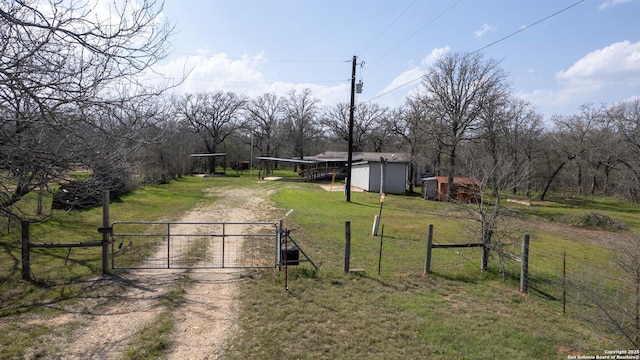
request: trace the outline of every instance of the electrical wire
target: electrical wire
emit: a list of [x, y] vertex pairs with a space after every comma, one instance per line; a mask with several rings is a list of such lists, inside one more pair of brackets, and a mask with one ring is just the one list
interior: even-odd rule
[[[260, 62], [283, 63], [341, 63], [345, 61], [341, 60], [315, 59], [276, 59], [274, 60], [266, 58], [244, 57], [230, 57], [225, 55], [224, 53], [225, 57], [220, 57], [227, 60], [236, 61], [249, 61]], [[172, 54], [187, 56], [193, 56], [214, 57], [221, 54], [216, 54], [209, 56], [204, 54], [194, 53], [172, 52]]]
[[406, 38], [390, 49], [380, 57], [373, 61], [369, 66], [373, 65], [384, 58], [396, 49], [418, 34], [428, 26], [432, 24], [464, 0], [459, 0], [450, 6], [441, 13], [426, 23]]
[[362, 54], [365, 51], [392, 26], [412, 7], [419, 1], [415, 0], [406, 8], [388, 25], [375, 37], [358, 53]]
[[[580, 0], [554, 13], [532, 23], [518, 30], [513, 32], [508, 35], [485, 46], [472, 52], [470, 54], [474, 54], [485, 49], [489, 47], [497, 44], [521, 32], [541, 23], [566, 11], [576, 6], [585, 1], [586, 0]], [[370, 102], [415, 82], [422, 79], [424, 75], [422, 75], [419, 77], [411, 80], [398, 86], [393, 88], [378, 95], [365, 101], [366, 102]]]
[[[278, 81], [253, 81], [235, 80], [213, 79], [187, 79], [190, 81], [204, 82], [227, 83], [233, 83], [256, 84], [272, 84], [280, 82]], [[303, 81], [287, 82], [290, 83], [296, 84], [315, 83], [341, 83], [351, 80], [349, 79], [339, 79], [335, 80], [319, 80]], [[179, 78], [169, 78], [167, 79], [180, 80]]]
[[[264, 63], [268, 62], [273, 63], [312, 63], [319, 64], [342, 63], [345, 61], [341, 60], [324, 60], [302, 59], [279, 59], [273, 60], [262, 58], [245, 58], [229, 57], [226, 55], [220, 59], [232, 61], [241, 61], [260, 62]], [[253, 81], [235, 80], [213, 79], [190, 78], [189, 76], [188, 81], [220, 83], [234, 83], [257, 84], [273, 84], [280, 81]], [[350, 78], [346, 79], [322, 80], [296, 81], [289, 81], [288, 83], [296, 84], [319, 83], [341, 83], [350, 81]], [[155, 77], [149, 77], [146, 79], [178, 80], [179, 81], [186, 79], [172, 76], [157, 76]], [[189, 56], [203, 56], [209, 58], [217, 57], [218, 54], [211, 56], [207, 56], [202, 54], [190, 53], [175, 52], [173, 54]]]
[[473, 52], [470, 54], [474, 54], [505, 40], [536, 25], [549, 19], [555, 16], [576, 6], [585, 0], [580, 0], [575, 3], [556, 12], [529, 25], [525, 26], [518, 30], [509, 34], [506, 36], [491, 43], [490, 43], [483, 47]]

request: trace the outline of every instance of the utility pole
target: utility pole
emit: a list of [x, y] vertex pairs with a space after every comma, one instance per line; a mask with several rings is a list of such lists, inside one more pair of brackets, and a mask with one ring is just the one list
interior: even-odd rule
[[353, 154], [352, 156], [353, 144], [354, 111], [355, 103], [355, 88], [356, 68], [356, 64], [357, 58], [354, 54], [352, 64], [351, 90], [350, 99], [349, 125], [348, 134], [348, 150], [347, 171], [347, 175], [345, 188], [346, 200], [347, 202], [351, 202], [351, 180], [352, 164]]

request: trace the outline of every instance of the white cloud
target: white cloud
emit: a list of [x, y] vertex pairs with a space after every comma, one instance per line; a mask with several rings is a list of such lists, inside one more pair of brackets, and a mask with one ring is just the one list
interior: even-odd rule
[[265, 93], [272, 93], [278, 95], [285, 95], [292, 90], [301, 90], [308, 88], [312, 91], [312, 95], [320, 100], [322, 104], [332, 105], [337, 102], [344, 102], [349, 100], [350, 83], [346, 81], [334, 86], [328, 86], [305, 82], [295, 83], [280, 81], [269, 81], [265, 75], [263, 68], [268, 66], [269, 61], [263, 53], [252, 56], [246, 55], [239, 58], [232, 58], [223, 52], [209, 56], [207, 50], [200, 49], [193, 55], [187, 55], [176, 58], [166, 63], [154, 67], [154, 73], [147, 75], [146, 80], [147, 84], [159, 84], [167, 80], [176, 82], [185, 77], [184, 82], [172, 90], [178, 94], [190, 92], [191, 93], [211, 91], [228, 91], [254, 98]]
[[484, 36], [485, 34], [489, 32], [493, 32], [497, 30], [497, 27], [484, 23], [478, 30], [474, 31], [474, 35], [476, 38], [480, 38]]
[[605, 86], [615, 84], [619, 84], [623, 86], [637, 84], [640, 80], [640, 42], [632, 43], [628, 41], [615, 43], [601, 49], [595, 50], [579, 60], [568, 69], [557, 72], [556, 77], [558, 80], [566, 82], [569, 86], [579, 87], [580, 86], [594, 86], [599, 88]]
[[432, 66], [435, 62], [445, 55], [450, 52], [450, 46], [446, 46], [441, 48], [436, 48], [424, 58], [421, 62], [421, 66], [426, 67], [424, 68]]
[[611, 104], [628, 98], [629, 92], [637, 92], [640, 88], [640, 42], [632, 43], [628, 41], [622, 41], [591, 52], [580, 59], [567, 69], [559, 71], [555, 74], [556, 80], [556, 87], [551, 89], [540, 89], [517, 95], [548, 111], [572, 113], [581, 105], [588, 103], [607, 103]]
[[[426, 69], [432, 66], [437, 60], [450, 51], [450, 47], [446, 46], [441, 48], [435, 48], [421, 60], [420, 65], [412, 67], [404, 71], [397, 76], [385, 87], [376, 95], [382, 97], [389, 93], [394, 100], [392, 101], [383, 101], [391, 106], [398, 105], [394, 103], [402, 103], [405, 97], [416, 91], [420, 84], [420, 81]], [[412, 86], [405, 91], [398, 91], [406, 85], [410, 85]]]
[[[175, 81], [186, 76], [184, 81], [177, 89], [182, 92], [195, 92], [223, 88], [238, 90], [249, 84], [257, 84], [264, 83], [264, 78], [260, 70], [260, 66], [265, 60], [262, 54], [255, 56], [244, 56], [238, 59], [230, 58], [227, 54], [221, 53], [210, 56], [206, 55], [206, 50], [198, 50], [196, 55], [181, 56], [161, 65], [154, 67], [154, 72]], [[158, 75], [154, 75], [155, 80], [159, 80]]]
[[600, 5], [598, 9], [601, 10], [603, 10], [609, 8], [625, 3], [635, 1], [633, 0], [606, 0]]
[[418, 67], [414, 67], [403, 72], [392, 80], [380, 93], [381, 94], [393, 91], [407, 85], [418, 82], [424, 74], [424, 69]]

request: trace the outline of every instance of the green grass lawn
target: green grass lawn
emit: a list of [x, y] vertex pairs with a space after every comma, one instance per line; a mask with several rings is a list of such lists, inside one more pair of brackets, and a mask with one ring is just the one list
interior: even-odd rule
[[[435, 243], [465, 243], [476, 241], [473, 229], [476, 225], [461, 208], [412, 196], [387, 195], [382, 209], [380, 234], [384, 229], [384, 237], [371, 235], [374, 216], [381, 212], [379, 194], [352, 192], [351, 203], [346, 203], [343, 193], [323, 191], [317, 184], [298, 182], [257, 181], [246, 175], [209, 178], [188, 177], [164, 186], [149, 186], [111, 205], [111, 221], [173, 219], [204, 199], [204, 190], [212, 186], [228, 188], [250, 186], [269, 192], [274, 205], [273, 219], [283, 216], [290, 209], [295, 209], [285, 222], [295, 240], [320, 268], [316, 271], [307, 263], [289, 267], [289, 291], [285, 291], [284, 272], [273, 269], [248, 271], [240, 285], [240, 331], [233, 339], [226, 354], [229, 359], [266, 359], [285, 358], [308, 359], [403, 359], [412, 358], [445, 359], [566, 359], [568, 354], [602, 354], [604, 349], [625, 348], [629, 345], [615, 333], [572, 314], [587, 309], [582, 305], [563, 315], [554, 283], [562, 265], [562, 252], [570, 253], [572, 272], [584, 264], [609, 268], [605, 281], [621, 277], [611, 265], [611, 253], [605, 246], [583, 242], [570, 231], [543, 231], [539, 225], [554, 221], [562, 222], [561, 214], [587, 212], [594, 209], [625, 222], [633, 233], [640, 229], [637, 206], [607, 199], [594, 199], [566, 205], [556, 203], [517, 209], [519, 215], [511, 221], [517, 237], [530, 232], [532, 245], [531, 268], [540, 289], [525, 296], [518, 291], [517, 265], [510, 264], [506, 275], [500, 274], [497, 256], [491, 258], [489, 271], [480, 272], [480, 249], [433, 249], [432, 274], [423, 274], [427, 229], [433, 223]], [[12, 321], [27, 316], [52, 317], [89, 295], [99, 296], [115, 289], [88, 288], [84, 281], [100, 275], [100, 249], [73, 250], [65, 267], [66, 250], [41, 252], [33, 262], [34, 282], [21, 281], [19, 233], [0, 238], [0, 327], [5, 335], [0, 341], [0, 352], [8, 358], [19, 357], [30, 344], [51, 334], [55, 329]], [[101, 208], [80, 212], [55, 212], [51, 221], [33, 226], [32, 235], [39, 242], [68, 242], [100, 239], [96, 229], [101, 225]], [[347, 274], [343, 272], [345, 224], [348, 220], [351, 226], [352, 268], [361, 268], [362, 272]], [[159, 336], [158, 342], [139, 341], [139, 347], [153, 348], [160, 353], [171, 345], [166, 336]], [[166, 334], [171, 327], [170, 311], [162, 319], [159, 332]], [[130, 349], [127, 355], [134, 358], [140, 349]], [[287, 171], [279, 171], [278, 176], [294, 175]]]
[[[242, 335], [233, 343], [231, 358], [348, 358], [513, 359], [565, 359], [570, 351], [588, 353], [608, 348], [615, 337], [562, 314], [557, 302], [536, 294], [524, 295], [518, 291], [518, 279], [514, 275], [503, 277], [498, 271], [497, 260], [492, 258], [490, 272], [479, 272], [480, 250], [434, 250], [432, 261], [433, 274], [423, 275], [427, 229], [429, 224], [434, 224], [434, 241], [440, 243], [463, 243], [473, 241], [473, 224], [460, 209], [414, 197], [387, 195], [382, 210], [381, 223], [384, 227], [382, 259], [378, 276], [380, 238], [371, 235], [374, 216], [380, 213], [379, 194], [352, 192], [352, 202], [347, 204], [342, 193], [327, 193], [314, 184], [298, 184], [279, 190], [272, 198], [283, 212], [289, 208], [295, 209], [285, 224], [296, 229], [292, 235], [320, 268], [317, 272], [306, 266], [293, 269], [289, 278], [289, 292], [285, 291], [282, 273], [254, 273], [251, 281], [242, 284], [247, 301], [242, 308]], [[608, 254], [607, 250], [587, 244], [576, 245], [572, 240], [561, 246], [562, 234], [534, 239], [537, 255], [549, 250], [551, 255], [532, 259], [532, 267], [547, 272], [557, 270], [555, 266], [547, 267], [547, 261], [566, 248], [581, 256], [598, 258]], [[342, 270], [345, 238], [345, 221], [350, 221], [352, 249], [351, 266], [364, 269], [360, 274], [344, 274]], [[559, 247], [548, 249], [549, 243]]]

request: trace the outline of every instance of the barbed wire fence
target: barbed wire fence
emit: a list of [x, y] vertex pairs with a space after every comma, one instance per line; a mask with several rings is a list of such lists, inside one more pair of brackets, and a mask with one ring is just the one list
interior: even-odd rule
[[[526, 282], [524, 287], [530, 295], [542, 299], [541, 303], [549, 307], [556, 313], [578, 321], [597, 333], [605, 332], [619, 337], [620, 345], [638, 347], [640, 335], [640, 268], [636, 278], [621, 268], [614, 256], [592, 259], [566, 251], [549, 250], [532, 239], [529, 248]], [[399, 276], [425, 272], [426, 236], [413, 238], [399, 238], [390, 233], [384, 234], [384, 225], [380, 236], [369, 236], [353, 241], [351, 252], [351, 268], [371, 274], [391, 274]], [[432, 255], [437, 274], [456, 279], [468, 277], [471, 271], [479, 271], [482, 250], [470, 247], [452, 248], [439, 247]], [[498, 265], [500, 274], [517, 288], [521, 273], [521, 252], [523, 238], [500, 251], [509, 251], [511, 255], [505, 256], [498, 251], [491, 251], [491, 262]], [[443, 245], [444, 239], [433, 240], [433, 245]]]
[[52, 208], [53, 194], [50, 188], [43, 188], [24, 197], [18, 202], [12, 205], [7, 207], [4, 211], [0, 211], [0, 236], [21, 230], [21, 221], [28, 220], [34, 223], [45, 221], [52, 216]]

